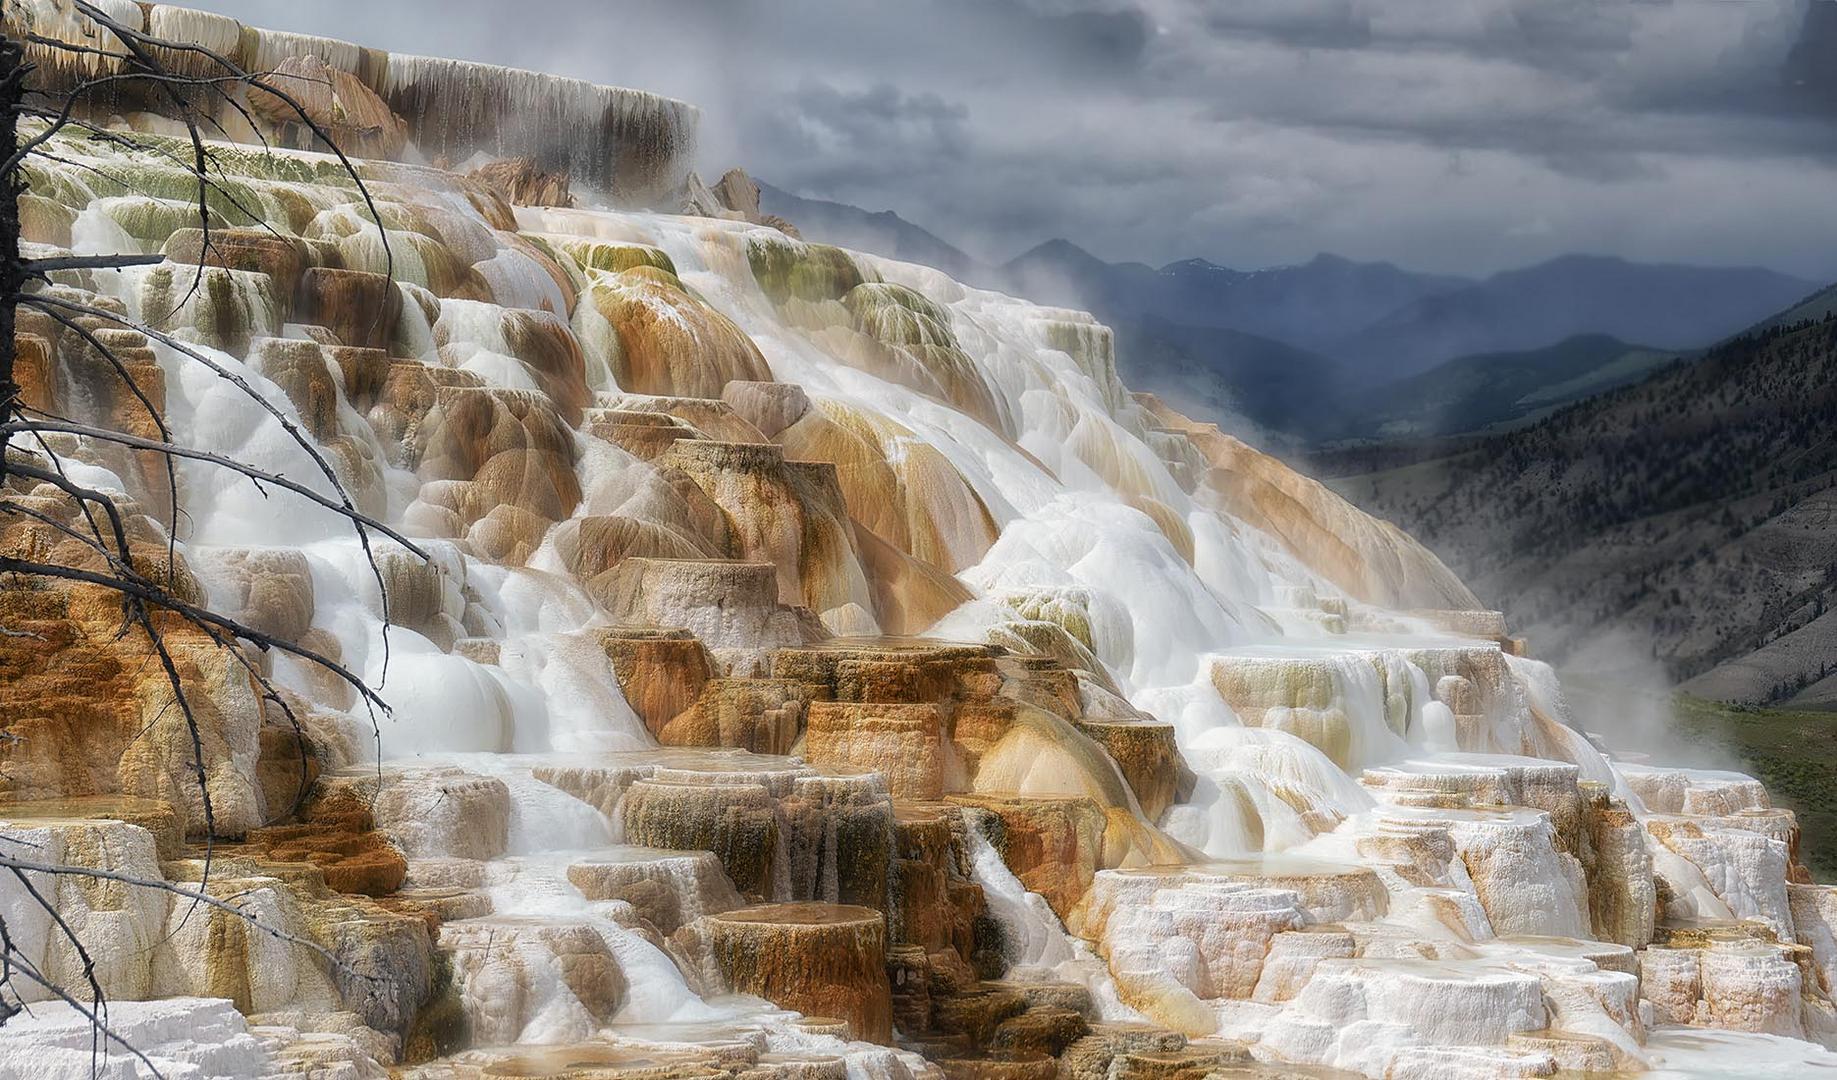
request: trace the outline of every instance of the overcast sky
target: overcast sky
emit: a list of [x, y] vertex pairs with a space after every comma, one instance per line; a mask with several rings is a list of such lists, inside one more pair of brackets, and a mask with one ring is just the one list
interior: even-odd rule
[[[388, 49], [467, 57], [659, 91], [702, 106], [701, 170], [712, 178], [734, 163], [795, 193], [895, 211], [984, 259], [1001, 261], [1046, 238], [1066, 237], [1106, 258], [1164, 262], [1197, 255], [1242, 268], [1305, 260], [1321, 250], [1438, 271], [1487, 272], [1573, 251], [1706, 264], [1761, 264], [1819, 279], [1837, 277], [1837, 19], [1830, 0], [754, 0], [191, 0], [255, 24], [333, 35]], [[1811, 4], [1829, 33], [1806, 38]]]

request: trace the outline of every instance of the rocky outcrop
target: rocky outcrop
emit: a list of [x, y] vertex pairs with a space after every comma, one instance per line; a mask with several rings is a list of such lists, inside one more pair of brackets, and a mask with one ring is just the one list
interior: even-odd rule
[[468, 175], [492, 189], [507, 205], [518, 206], [569, 207], [574, 205], [568, 174], [543, 170], [531, 157], [519, 157], [489, 162], [472, 170]]
[[772, 372], [757, 347], [732, 321], [693, 297], [670, 271], [642, 266], [602, 278], [591, 290], [591, 303], [616, 333], [619, 346], [613, 371], [620, 387], [639, 394], [709, 398], [718, 398], [725, 384], [734, 380], [770, 380]]
[[729, 169], [712, 188], [693, 172], [688, 175], [677, 195], [678, 206], [684, 214], [744, 221], [771, 227], [794, 239], [800, 235], [794, 225], [781, 217], [760, 212], [760, 187], [741, 168]]
[[[132, 30], [221, 54], [248, 72], [267, 73], [262, 82], [285, 94], [353, 156], [399, 158], [405, 138], [427, 158], [458, 162], [481, 152], [497, 157], [529, 156], [560, 165], [579, 182], [645, 205], [679, 187], [693, 155], [698, 112], [688, 104], [645, 93], [484, 64], [383, 52], [336, 40], [246, 26], [223, 16], [161, 4], [141, 8], [111, 3], [105, 10]], [[269, 130], [258, 130], [231, 104], [208, 103], [222, 133], [241, 142], [313, 147], [315, 138], [284, 139], [299, 114], [276, 94], [253, 90], [245, 108]], [[106, 52], [113, 39], [63, 0], [26, 0], [8, 7], [8, 17], [30, 32]], [[119, 71], [121, 61], [95, 55], [72, 65], [68, 51], [35, 46], [29, 54], [44, 67], [40, 83], [54, 89], [78, 77]], [[148, 88], [115, 88], [103, 102], [119, 114], [171, 114], [175, 103]], [[174, 50], [166, 62], [183, 75], [202, 78], [223, 76], [220, 66], [199, 52]], [[532, 126], [516, 120], [540, 116], [545, 122]]]
[[289, 56], [261, 77], [260, 86], [250, 92], [249, 108], [253, 114], [269, 124], [288, 145], [314, 149], [335, 147], [353, 156], [393, 159], [400, 155], [408, 142], [407, 124], [354, 73], [333, 67], [316, 54]]

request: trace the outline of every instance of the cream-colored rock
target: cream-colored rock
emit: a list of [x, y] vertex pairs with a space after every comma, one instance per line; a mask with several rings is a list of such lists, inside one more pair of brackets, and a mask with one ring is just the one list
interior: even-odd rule
[[1329, 927], [1280, 932], [1271, 939], [1252, 997], [1258, 1002], [1279, 1003], [1292, 999], [1311, 979], [1320, 961], [1326, 959], [1348, 959], [1355, 955], [1356, 944], [1351, 933]]
[[1770, 803], [1764, 788], [1757, 780], [1739, 773], [1722, 771], [1656, 767], [1642, 764], [1621, 764], [1620, 771], [1628, 785], [1642, 801], [1647, 811], [1663, 814], [1707, 815], [1727, 815], [1742, 809], [1768, 807]]
[[[183, 1075], [205, 1080], [233, 1080], [253, 1076], [303, 1076], [279, 1072], [271, 1054], [229, 1002], [220, 999], [180, 997], [153, 1002], [110, 1001], [109, 1029], [168, 1076]], [[137, 1075], [142, 1063], [131, 1051], [109, 1041], [94, 1045], [91, 1020], [67, 1003], [39, 1003], [0, 1029], [0, 1076], [52, 1080], [81, 1080], [99, 1075], [128, 1077]], [[348, 1080], [371, 1080], [378, 1072], [353, 1070]]]
[[1439, 559], [1390, 523], [1367, 516], [1317, 482], [1303, 476], [1210, 425], [1191, 421], [1151, 396], [1143, 395], [1144, 404], [1164, 426], [1181, 432], [1198, 447], [1208, 467], [1207, 482], [1224, 510], [1279, 539], [1301, 561], [1357, 599], [1387, 607], [1477, 609], [1483, 606]]
[[1602, 792], [1589, 811], [1591, 844], [1595, 854], [1594, 865], [1589, 875], [1589, 898], [1596, 937], [1632, 947], [1641, 947], [1652, 939], [1656, 926], [1658, 899], [1652, 857], [1643, 828], [1629, 811], [1618, 805], [1610, 805]]
[[[4, 918], [13, 947], [47, 979], [59, 985], [84, 985], [84, 964], [76, 944], [26, 888], [27, 884], [49, 902], [95, 964], [95, 975], [106, 994], [128, 1000], [149, 997], [157, 988], [153, 951], [165, 931], [171, 894], [78, 875], [25, 874], [23, 881], [8, 873], [0, 883], [0, 918]], [[154, 835], [142, 828], [114, 821], [12, 820], [0, 828], [13, 846], [28, 860], [54, 866], [71, 866], [163, 881]], [[25, 980], [15, 991], [26, 1001], [44, 1001], [52, 996], [47, 989]]]
[[626, 997], [626, 978], [602, 933], [590, 924], [488, 917], [445, 924], [440, 931], [440, 948], [451, 957], [454, 982], [475, 1040], [484, 1045], [504, 1045], [521, 1041], [560, 1042], [585, 1040], [612, 1018]]
[[[1746, 829], [1719, 826], [1713, 819], [1649, 818], [1645, 828], [1665, 857], [1654, 863], [1683, 916], [1753, 918], [1766, 924], [1785, 941], [1793, 941], [1793, 925], [1787, 890], [1790, 851], [1785, 843]], [[1723, 905], [1720, 911], [1705, 911], [1703, 902], [1692, 897], [1702, 888], [1712, 894], [1708, 902]]]
[[626, 848], [606, 856], [577, 861], [568, 867], [567, 877], [589, 901], [621, 900], [631, 904], [658, 931], [667, 935], [706, 914], [714, 914], [741, 906], [743, 902], [712, 852], [686, 852]]
[[1703, 1000], [1706, 1005], [1711, 1026], [1795, 1037], [1804, 1035], [1800, 1016], [1801, 970], [1776, 947], [1757, 942], [1749, 944], [1717, 944], [1701, 954]]
[[1769, 941], [1733, 934], [1674, 941], [1670, 947], [1655, 946], [1641, 953], [1640, 995], [1652, 1004], [1660, 1021], [1796, 1037], [1805, 1036], [1801, 1008], [1802, 972], [1780, 946]]
[[806, 644], [826, 635], [809, 611], [784, 606], [778, 600], [778, 575], [772, 564], [713, 560], [671, 560], [628, 558], [618, 566], [607, 597], [613, 617], [621, 623], [686, 629], [730, 665], [743, 654], [750, 656], [775, 647]]
[[1575, 858], [1559, 850], [1556, 832], [1547, 813], [1529, 810], [1503, 813], [1477, 812], [1456, 818], [1450, 831], [1470, 880], [1496, 934], [1586, 937], [1590, 926], [1583, 870]]
[[411, 859], [446, 857], [487, 860], [506, 853], [512, 797], [503, 780], [448, 766], [387, 766], [383, 770], [358, 768], [326, 779], [324, 798], [367, 808], [379, 828]]
[[[245, 1014], [289, 1009], [330, 1013], [339, 1007], [338, 989], [321, 958], [297, 945], [272, 937], [242, 917], [214, 908], [197, 908], [181, 898], [175, 898], [165, 929], [159, 972], [167, 993], [184, 988], [229, 998]], [[220, 899], [233, 898], [236, 907], [259, 924], [298, 933], [307, 926], [310, 914], [300, 895], [272, 878], [224, 877], [211, 881], [207, 891]]]
[[[208, 643], [171, 646], [180, 663], [197, 673], [186, 692], [204, 751], [204, 782], [210, 794], [211, 814], [218, 836], [238, 836], [267, 820], [257, 774], [262, 709], [252, 677], [235, 659]], [[116, 764], [120, 792], [164, 800], [183, 809], [188, 833], [203, 834], [207, 823], [190, 726], [184, 711], [177, 706], [170, 683], [158, 676], [140, 681], [135, 703], [141, 718], [140, 732]]]
[[1503, 1048], [1511, 1036], [1548, 1027], [1542, 982], [1537, 976], [1483, 963], [1451, 961], [1323, 959], [1309, 983], [1272, 1024], [1262, 1044], [1289, 1061], [1329, 1065], [1379, 1077], [1408, 1067], [1413, 1046]]
[[1798, 941], [1811, 949], [1811, 989], [1829, 999], [1837, 988], [1837, 887], [1815, 884], [1792, 884], [1788, 886], [1789, 904]]
[[[1212, 662], [1211, 681], [1227, 705], [1248, 726], [1271, 728], [1293, 734], [1322, 751], [1344, 770], [1392, 754], [1402, 733], [1401, 716], [1384, 702], [1363, 700], [1362, 689], [1384, 677], [1382, 668], [1354, 653], [1318, 658], [1243, 656], [1222, 657]], [[1383, 710], [1372, 716], [1373, 705]]]
[[1208, 1034], [1217, 1029], [1222, 1001], [1284, 1002], [1299, 993], [1325, 958], [1354, 956], [1356, 943], [1333, 923], [1376, 918], [1387, 908], [1386, 893], [1377, 876], [1369, 870], [1290, 856], [1270, 856], [1258, 859], [1184, 867], [1107, 870], [1097, 874], [1077, 926], [1108, 960], [1125, 1000], [1162, 1023], [1193, 1034]]

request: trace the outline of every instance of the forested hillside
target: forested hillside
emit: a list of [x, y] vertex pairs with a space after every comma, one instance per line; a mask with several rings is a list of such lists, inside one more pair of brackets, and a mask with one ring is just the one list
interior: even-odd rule
[[1608, 671], [1655, 659], [1692, 691], [1727, 700], [1837, 706], [1837, 616], [1829, 614], [1837, 572], [1837, 386], [1837, 318], [1827, 317], [1747, 334], [1643, 381], [1560, 410], [1535, 425], [1488, 439], [1340, 451], [1319, 459], [1342, 494], [1411, 531], [1462, 573], [1484, 599], [1501, 604], [1542, 654], [1577, 667]]

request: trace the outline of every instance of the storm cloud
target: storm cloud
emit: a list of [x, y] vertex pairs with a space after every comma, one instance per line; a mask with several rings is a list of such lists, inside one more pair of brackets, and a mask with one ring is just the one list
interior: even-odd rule
[[714, 0], [314, 0], [194, 0], [253, 23], [342, 37], [401, 51], [448, 54], [655, 90], [702, 106], [701, 169], [713, 175], [736, 163], [794, 193], [896, 211], [987, 260], [1001, 261], [1049, 237], [1067, 237], [1106, 258], [1161, 262], [1198, 255], [1243, 268], [1302, 260], [1322, 250], [1441, 271], [1484, 272], [1574, 251], [1707, 264], [1761, 264], [1814, 277], [1837, 277], [1837, 82], [1835, 0], [966, 0], [718, 2]]

